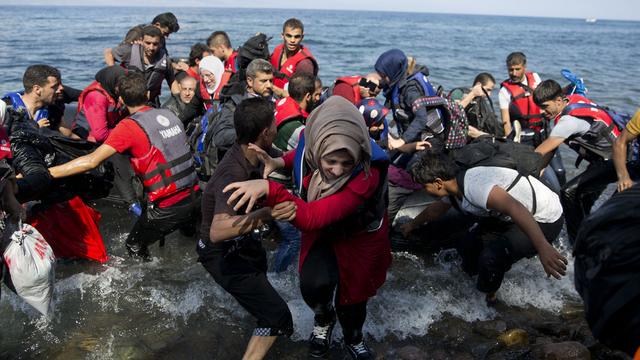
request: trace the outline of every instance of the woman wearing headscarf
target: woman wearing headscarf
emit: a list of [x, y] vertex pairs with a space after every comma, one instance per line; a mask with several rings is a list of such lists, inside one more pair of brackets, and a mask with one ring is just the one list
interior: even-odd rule
[[116, 65], [103, 68], [96, 74], [95, 79], [88, 87], [83, 90], [78, 99], [78, 111], [75, 117], [72, 131], [77, 135], [84, 139], [94, 142], [101, 143], [106, 139], [115, 125], [127, 115], [126, 109], [118, 104], [118, 94], [117, 87], [118, 81], [125, 75], [126, 70], [119, 66]]
[[298, 147], [277, 160], [254, 148], [265, 163], [265, 174], [278, 167], [293, 168], [300, 197], [290, 194], [284, 186], [273, 181], [259, 180], [230, 184], [224, 191], [236, 190], [228, 201], [239, 199], [234, 207], [239, 208], [248, 202], [249, 209], [259, 197], [266, 196], [262, 205], [271, 206], [284, 201], [295, 201], [297, 206], [296, 218], [291, 222], [302, 231], [302, 239], [299, 268], [301, 293], [305, 302], [315, 313], [315, 323], [310, 339], [310, 355], [321, 358], [328, 352], [336, 316], [342, 327], [346, 347], [353, 359], [373, 359], [373, 355], [364, 342], [362, 329], [366, 316], [366, 303], [384, 282], [391, 258], [386, 209], [386, 176], [388, 161], [386, 155], [370, 138], [361, 114], [351, 103], [339, 96], [333, 96], [311, 113]]
[[400, 49], [390, 49], [379, 56], [374, 67], [382, 79], [381, 83], [386, 101], [385, 106], [391, 110], [393, 118], [396, 124], [399, 138], [387, 137], [392, 165], [389, 170], [389, 216], [392, 223], [394, 218], [403, 205], [407, 197], [415, 191], [421, 191], [421, 186], [412, 181], [410, 176], [406, 169], [409, 163], [413, 161], [415, 152], [429, 148], [433, 151], [440, 152], [444, 147], [444, 128], [438, 110], [421, 106], [415, 106], [416, 100], [423, 97], [437, 95], [428, 79], [429, 72], [426, 67], [413, 64], [414, 69], [412, 73], [408, 73], [409, 61], [406, 55]]
[[207, 110], [212, 107], [213, 99], [217, 98], [216, 94], [219, 93], [222, 77], [224, 72], [224, 66], [220, 59], [212, 55], [201, 58], [199, 65], [199, 70], [201, 79], [200, 82], [200, 94]]

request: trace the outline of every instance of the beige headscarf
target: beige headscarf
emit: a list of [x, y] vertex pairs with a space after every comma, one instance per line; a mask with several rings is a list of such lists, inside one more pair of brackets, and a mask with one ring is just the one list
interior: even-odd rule
[[372, 150], [370, 144], [369, 135], [362, 116], [356, 107], [342, 96], [332, 96], [310, 114], [306, 122], [305, 135], [305, 147], [304, 156], [307, 164], [313, 172], [307, 194], [307, 201], [317, 200], [337, 192], [351, 177], [351, 173], [344, 174], [337, 179], [329, 180], [322, 170], [320, 161], [322, 157], [335, 151], [344, 149], [354, 158], [356, 166], [362, 164], [365, 172], [368, 176]]

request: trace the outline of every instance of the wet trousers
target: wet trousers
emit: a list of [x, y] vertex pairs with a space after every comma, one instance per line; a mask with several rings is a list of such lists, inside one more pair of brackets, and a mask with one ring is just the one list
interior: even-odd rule
[[[488, 293], [497, 291], [502, 283], [505, 273], [510, 270], [512, 265], [523, 258], [529, 258], [537, 254], [537, 252], [528, 236], [514, 223], [501, 221], [496, 219], [482, 219], [471, 227], [467, 236], [460, 240], [457, 247], [458, 252], [463, 259], [462, 268], [470, 275], [478, 275], [477, 282], [478, 290]], [[564, 219], [562, 216], [553, 223], [538, 223], [545, 237], [550, 243], [556, 240], [562, 229]]]
[[253, 336], [290, 336], [293, 331], [293, 321], [288, 305], [270, 283], [266, 275], [266, 254], [260, 242], [251, 240], [242, 242], [236, 242], [232, 240], [214, 244], [209, 241], [200, 239], [196, 250], [199, 256], [198, 260], [220, 286], [237, 300], [241, 306], [257, 319], [257, 324]]
[[133, 185], [133, 180], [135, 175], [130, 163], [129, 158], [125, 155], [117, 153], [110, 157], [107, 162], [112, 164], [114, 171], [114, 178], [113, 183], [123, 201], [128, 205], [137, 201], [138, 201], [136, 191]]
[[324, 326], [335, 321], [336, 314], [342, 328], [345, 342], [349, 344], [359, 343], [363, 338], [362, 328], [366, 319], [366, 309], [367, 301], [355, 304], [340, 305], [338, 291], [339, 275], [336, 257], [330, 242], [317, 241], [309, 252], [301, 269], [300, 276], [300, 285], [302, 296], [305, 302], [314, 312], [314, 319], [316, 324]]
[[162, 208], [152, 205], [147, 206], [135, 223], [126, 240], [126, 245], [131, 253], [144, 257], [148, 257], [148, 246], [158, 241], [164, 241], [164, 237], [170, 233], [179, 229], [186, 235], [193, 236], [198, 228], [196, 222], [200, 217], [201, 191], [195, 191], [192, 196], [189, 196], [175, 204], [165, 208]]

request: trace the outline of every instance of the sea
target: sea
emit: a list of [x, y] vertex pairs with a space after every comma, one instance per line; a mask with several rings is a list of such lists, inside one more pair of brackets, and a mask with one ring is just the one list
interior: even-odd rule
[[[227, 31], [235, 48], [259, 31], [271, 35], [270, 49], [279, 44], [282, 23], [291, 16], [303, 20], [305, 27], [304, 43], [318, 59], [321, 80], [327, 85], [340, 76], [370, 73], [379, 54], [391, 48], [399, 48], [429, 68], [432, 81], [448, 89], [470, 85], [477, 72], [491, 72], [499, 82], [507, 77], [505, 58], [513, 50], [527, 53], [528, 69], [566, 85], [560, 70], [569, 69], [584, 79], [591, 99], [622, 112], [634, 112], [639, 105], [640, 27], [637, 22], [598, 20], [595, 24], [576, 19], [458, 15], [403, 12], [197, 8], [0, 6], [0, 93], [22, 89], [21, 78], [26, 66], [41, 63], [53, 65], [61, 71], [63, 84], [80, 89], [88, 85], [103, 66], [103, 49], [117, 45], [131, 26], [147, 22], [160, 12], [171, 11], [178, 17], [181, 29], [166, 41], [172, 58], [186, 58], [192, 44], [204, 41], [215, 30]], [[122, 208], [98, 202], [102, 215], [101, 229], [111, 259], [105, 263], [63, 260], [57, 262], [53, 315], [45, 319], [3, 285], [0, 306], [0, 358], [77, 359], [239, 359], [256, 322], [229, 295], [219, 287], [197, 261], [194, 240], [177, 234], [168, 235], [165, 247], [152, 246], [153, 261], [144, 264], [128, 258], [123, 244], [133, 221]], [[432, 329], [447, 326], [463, 328], [477, 321], [487, 321], [505, 316], [485, 304], [483, 296], [474, 289], [474, 280], [461, 272], [449, 252], [418, 253], [396, 252], [385, 284], [370, 302], [365, 331], [370, 342], [378, 349], [385, 344], [451, 346]], [[508, 273], [497, 298], [513, 312], [558, 315], [568, 304], [581, 302], [573, 284], [573, 264], [563, 236], [558, 246], [570, 260], [569, 274], [559, 281], [547, 279], [537, 258], [522, 260]], [[313, 315], [300, 296], [296, 266], [281, 274], [268, 274], [271, 281], [290, 306], [296, 328], [290, 340], [278, 340], [270, 356], [274, 359], [304, 358], [305, 344], [313, 325]], [[340, 330], [336, 332], [334, 347], [339, 349]], [[344, 353], [334, 349], [337, 359]], [[267, 246], [272, 257], [274, 245]], [[497, 90], [493, 95], [497, 105]]]

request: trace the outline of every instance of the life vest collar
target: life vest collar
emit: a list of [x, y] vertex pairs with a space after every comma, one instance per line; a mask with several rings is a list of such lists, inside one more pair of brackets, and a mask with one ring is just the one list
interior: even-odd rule
[[285, 123], [290, 120], [301, 117], [305, 119], [310, 115], [304, 110], [300, 106], [294, 99], [289, 96], [285, 98], [279, 100], [276, 104], [275, 112], [276, 126], [279, 128]]
[[511, 96], [511, 101], [509, 105], [509, 113], [512, 121], [519, 120], [524, 127], [532, 129], [536, 131], [541, 131], [545, 125], [541, 115], [539, 106], [533, 101], [533, 92], [535, 88], [535, 77], [533, 72], [526, 72], [525, 77], [527, 84], [520, 82], [514, 82], [508, 79], [501, 83], [501, 87], [505, 87]]
[[271, 58], [271, 63], [275, 71], [274, 81], [274, 85], [280, 88], [284, 88], [290, 78], [296, 71], [298, 63], [306, 59], [311, 60], [314, 65], [314, 76], [317, 76], [318, 68], [317, 62], [309, 50], [304, 46], [300, 44], [300, 49], [295, 55], [290, 57], [281, 66], [281, 60], [284, 53], [284, 42], [275, 48]]
[[[22, 91], [18, 92], [10, 92], [5, 94], [2, 98], [2, 100], [9, 100], [13, 109], [17, 111], [22, 110], [26, 111], [28, 115], [29, 112], [22, 98], [25, 92]], [[46, 106], [35, 111], [34, 121], [38, 121], [42, 119], [47, 119], [49, 116], [49, 112]]]

